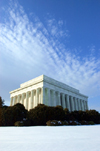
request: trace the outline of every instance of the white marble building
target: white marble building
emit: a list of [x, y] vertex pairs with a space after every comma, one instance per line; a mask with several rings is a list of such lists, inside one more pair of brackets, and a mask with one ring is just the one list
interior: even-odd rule
[[42, 75], [38, 77], [22, 84], [21, 83], [20, 88], [17, 89], [10, 92], [10, 99], [11, 97], [10, 106], [16, 105], [14, 104], [18, 103], [22, 103], [25, 107], [25, 108], [29, 110], [35, 107], [39, 104], [44, 104], [50, 106], [55, 106], [60, 105], [64, 108], [68, 108], [70, 112], [71, 111], [78, 110], [86, 111], [88, 108], [88, 96], [82, 95], [84, 94], [79, 93], [79, 90], [76, 89], [65, 84], [48, 77], [44, 75]]

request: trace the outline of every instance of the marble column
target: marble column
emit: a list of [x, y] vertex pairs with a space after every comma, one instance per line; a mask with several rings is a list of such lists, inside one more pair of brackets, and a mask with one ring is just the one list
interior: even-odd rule
[[26, 95], [26, 103], [25, 107], [28, 111], [28, 102], [29, 92], [27, 92]]
[[53, 100], [52, 100], [53, 102], [53, 106], [56, 106], [56, 100], [55, 91], [53, 89]]
[[85, 111], [85, 102], [84, 104], [85, 101], [83, 99], [83, 111]]
[[32, 89], [31, 91], [31, 110], [33, 107], [33, 95], [34, 91]]
[[[45, 87], [42, 87], [41, 90], [42, 103], [43, 104], [45, 104]], [[51, 100], [50, 99], [50, 101], [51, 101]]]
[[84, 102], [84, 111], [86, 111], [85, 106], [85, 99]]
[[20, 95], [18, 95], [18, 103], [20, 103]]
[[70, 113], [70, 110], [71, 112], [69, 101], [69, 95], [67, 93], [67, 107]]
[[31, 109], [31, 92], [29, 92], [28, 101], [28, 110]]
[[84, 110], [85, 112], [85, 100], [83, 100], [83, 104]]
[[80, 99], [81, 109], [82, 112], [82, 99]]
[[22, 93], [20, 96], [19, 103], [23, 104], [22, 103]]
[[42, 104], [42, 99], [41, 88], [39, 88], [39, 104]]
[[41, 88], [39, 88], [39, 96], [38, 94], [39, 98], [39, 104], [41, 104], [41, 100], [42, 102], [41, 97]]
[[79, 102], [77, 97], [77, 111], [79, 111]]
[[10, 106], [13, 106], [13, 97], [11, 97]]
[[47, 98], [48, 106], [51, 106], [50, 94], [50, 90], [51, 89], [47, 88]]
[[88, 110], [88, 102], [86, 100], [86, 110]]
[[85, 102], [85, 112], [87, 110], [86, 101]]
[[80, 110], [82, 110], [81, 105], [81, 99], [79, 99], [80, 105]]
[[78, 111], [77, 100], [76, 96], [75, 99], [75, 111]]
[[46, 87], [45, 90], [45, 105], [48, 105], [48, 91]]
[[16, 103], [16, 96], [14, 96], [14, 106]]
[[77, 97], [77, 108], [79, 112], [79, 99]]
[[15, 105], [16, 104], [18, 103], [18, 95], [16, 95]]
[[53, 106], [53, 99], [52, 94], [53, 96], [51, 88], [50, 90], [50, 106]]
[[39, 103], [39, 89], [36, 89], [36, 101], [35, 99], [36, 103], [35, 101], [36, 107]]
[[80, 99], [78, 99], [79, 103], [79, 110], [81, 110], [81, 106]]
[[74, 105], [73, 100], [73, 96], [71, 96], [71, 106], [73, 112], [74, 110]]
[[74, 112], [76, 109], [75, 97], [73, 97], [73, 100]]
[[42, 104], [42, 89], [40, 89], [40, 94], [41, 98], [40, 101], [41, 99], [40, 103]]
[[82, 100], [82, 111], [84, 111], [84, 100]]
[[83, 100], [81, 98], [81, 109], [83, 112]]
[[59, 105], [58, 104], [58, 95], [56, 90], [55, 92], [55, 106]]
[[67, 97], [65, 93], [65, 108], [67, 108]]
[[65, 103], [65, 94], [62, 94], [62, 103], [64, 110], [66, 108]]
[[61, 106], [60, 96], [60, 92], [57, 92], [58, 98], [58, 105]]
[[22, 95], [22, 103], [24, 106], [24, 92]]

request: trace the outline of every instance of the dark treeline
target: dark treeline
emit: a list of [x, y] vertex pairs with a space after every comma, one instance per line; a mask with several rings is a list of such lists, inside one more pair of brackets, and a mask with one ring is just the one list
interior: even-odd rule
[[76, 125], [80, 123], [81, 125], [85, 125], [90, 123], [95, 124], [100, 124], [100, 113], [95, 110], [79, 111], [69, 112], [68, 109], [64, 109], [60, 106], [52, 107], [47, 106], [43, 104], [40, 104], [34, 108], [28, 111], [27, 111], [23, 105], [19, 103], [13, 106], [7, 107], [9, 106], [4, 106], [4, 101], [3, 103], [1, 96], [0, 99], [0, 126], [15, 126], [13, 125], [20, 126], [31, 126], [42, 125], [46, 125], [47, 121], [61, 121], [65, 122], [65, 121], [70, 125]]

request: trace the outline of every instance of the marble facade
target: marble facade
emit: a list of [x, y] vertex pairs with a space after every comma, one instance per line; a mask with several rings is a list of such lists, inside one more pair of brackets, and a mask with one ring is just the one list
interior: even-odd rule
[[10, 106], [16, 105], [14, 104], [19, 103], [20, 103], [24, 105], [27, 110], [29, 110], [35, 107], [39, 104], [44, 104], [48, 106], [55, 106], [60, 105], [64, 108], [68, 108], [70, 112], [75, 110], [77, 111], [81, 110], [84, 111], [88, 110], [88, 96], [86, 96], [80, 93], [79, 90], [78, 90], [63, 83], [55, 80], [44, 75], [42, 75], [38, 77], [22, 84], [21, 83], [20, 88], [17, 89], [10, 92], [10, 99], [11, 97]]

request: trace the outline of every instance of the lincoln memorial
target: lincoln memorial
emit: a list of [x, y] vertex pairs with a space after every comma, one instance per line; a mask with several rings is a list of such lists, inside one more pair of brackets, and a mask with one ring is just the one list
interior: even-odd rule
[[38, 77], [27, 82], [21, 84], [19, 88], [10, 92], [10, 99], [11, 97], [10, 106], [16, 105], [14, 104], [19, 103], [20, 103], [24, 105], [27, 110], [29, 110], [35, 107], [39, 104], [44, 104], [48, 106], [55, 106], [59, 105], [63, 107], [63, 108], [67, 108], [70, 112], [75, 110], [77, 111], [81, 110], [84, 111], [88, 110], [88, 96], [86, 96], [80, 93], [79, 90], [76, 89], [61, 82], [55, 80], [51, 78], [44, 75], [42, 75]]

